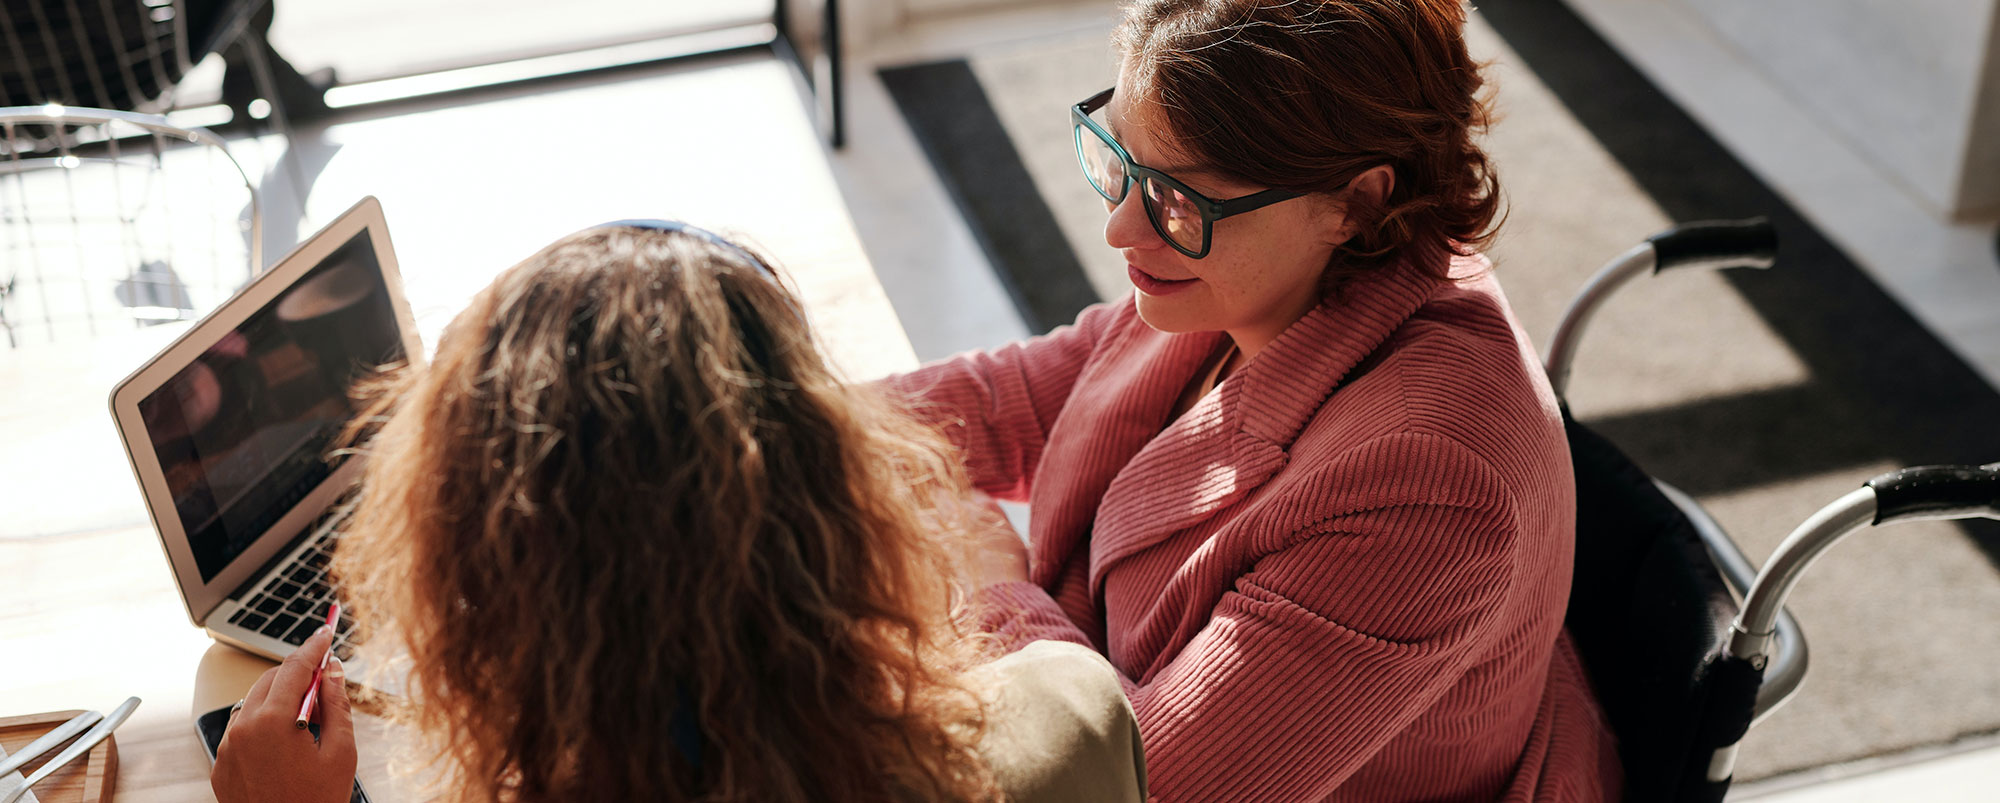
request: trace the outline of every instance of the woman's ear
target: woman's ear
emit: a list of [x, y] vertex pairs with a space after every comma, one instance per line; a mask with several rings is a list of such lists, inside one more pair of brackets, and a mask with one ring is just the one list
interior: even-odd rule
[[1353, 201], [1362, 200], [1364, 206], [1379, 208], [1384, 205], [1393, 191], [1396, 179], [1393, 168], [1385, 163], [1370, 168], [1351, 179], [1340, 196], [1341, 200], [1336, 207], [1340, 214], [1339, 222], [1331, 238], [1335, 245], [1343, 244], [1357, 234], [1358, 224], [1348, 212], [1353, 208]]
[[1393, 170], [1388, 164], [1381, 164], [1370, 168], [1358, 175], [1348, 183], [1347, 189], [1349, 196], [1365, 198], [1375, 205], [1385, 204], [1395, 185], [1395, 175]]

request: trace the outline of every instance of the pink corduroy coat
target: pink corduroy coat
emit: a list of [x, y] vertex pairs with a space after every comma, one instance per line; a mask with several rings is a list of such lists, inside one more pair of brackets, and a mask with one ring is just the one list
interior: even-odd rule
[[1030, 502], [1031, 581], [988, 587], [992, 626], [1010, 646], [1050, 638], [1092, 646], [1116, 667], [1141, 725], [1153, 798], [1165, 801], [1603, 800], [1616, 798], [1620, 777], [1614, 744], [1562, 624], [1571, 571], [1575, 501], [1571, 469], [1555, 400], [1483, 257], [1455, 259], [1451, 283], [1402, 272], [1369, 278], [1324, 301], [1177, 419], [1170, 411], [1203, 363], [1225, 346], [1222, 333], [1166, 334], [1140, 321], [1132, 298], [1088, 308], [1072, 326], [992, 351], [959, 355], [889, 381], [963, 448], [976, 486], [998, 497]]

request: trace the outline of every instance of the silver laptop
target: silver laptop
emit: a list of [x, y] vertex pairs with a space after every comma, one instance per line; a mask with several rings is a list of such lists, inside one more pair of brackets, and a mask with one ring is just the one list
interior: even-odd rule
[[[267, 657], [282, 658], [319, 628], [337, 594], [325, 572], [341, 511], [359, 472], [359, 461], [337, 454], [338, 438], [356, 412], [348, 390], [357, 378], [388, 364], [424, 359], [379, 204], [372, 196], [363, 200], [250, 283], [112, 390], [111, 411], [192, 622], [217, 639]], [[348, 655], [352, 630], [344, 620], [337, 631], [336, 654]]]

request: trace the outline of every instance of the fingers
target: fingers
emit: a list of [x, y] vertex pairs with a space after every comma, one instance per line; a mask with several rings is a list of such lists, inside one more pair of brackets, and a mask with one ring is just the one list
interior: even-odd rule
[[224, 728], [224, 735], [225, 739], [229, 728], [234, 724], [238, 715], [246, 705], [247, 698], [238, 701], [230, 708], [226, 716]]
[[262, 673], [243, 698], [243, 708], [255, 710], [261, 707], [277, 674], [278, 667], [274, 667]]
[[295, 707], [303, 701], [314, 674], [331, 645], [332, 635], [328, 628], [321, 627], [305, 643], [288, 655], [276, 670], [268, 694], [268, 699]]
[[348, 695], [344, 677], [344, 667], [337, 657], [330, 660], [322, 678], [319, 695], [320, 748], [324, 757], [337, 762], [343, 762], [350, 774], [355, 763], [355, 745], [353, 731], [351, 702]]
[[228, 748], [231, 743], [231, 734], [235, 732], [234, 727], [239, 715], [247, 705], [248, 697], [246, 696], [231, 707], [227, 716], [222, 738], [217, 742], [215, 759], [219, 761], [221, 756]]

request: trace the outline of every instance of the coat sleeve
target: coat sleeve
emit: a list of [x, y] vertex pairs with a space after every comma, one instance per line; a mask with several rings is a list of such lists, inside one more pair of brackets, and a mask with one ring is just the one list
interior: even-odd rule
[[1129, 298], [1122, 302], [1098, 304], [1083, 311], [1076, 322], [1037, 337], [992, 350], [959, 354], [883, 381], [892, 394], [902, 398], [916, 415], [939, 426], [964, 453], [973, 484], [994, 497], [1024, 501], [1050, 429], [1063, 408], [1091, 354], [1121, 325], [1137, 315]]
[[[1493, 633], [1498, 606], [1508, 603], [1517, 526], [1514, 503], [1496, 472], [1465, 448], [1431, 436], [1405, 434], [1369, 441], [1313, 474], [1328, 486], [1321, 498], [1353, 498], [1357, 504], [1293, 532], [1242, 570], [1213, 606], [1207, 622], [1178, 654], [1145, 677], [1120, 676], [1142, 728], [1153, 795], [1164, 801], [1317, 801], [1326, 797], [1456, 682]], [[990, 620], [1009, 646], [1035, 638], [1091, 643], [1039, 586], [1011, 582], [982, 591], [984, 603], [1007, 611]], [[1376, 487], [1357, 494], [1354, 482]]]

